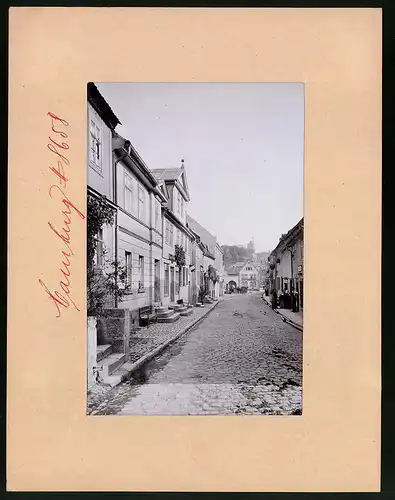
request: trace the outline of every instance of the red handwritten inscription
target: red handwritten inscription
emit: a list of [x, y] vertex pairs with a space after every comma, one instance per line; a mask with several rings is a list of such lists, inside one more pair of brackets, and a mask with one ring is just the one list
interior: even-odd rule
[[48, 168], [54, 173], [60, 185], [54, 184], [49, 187], [49, 195], [52, 199], [56, 195], [61, 202], [63, 207], [62, 213], [64, 217], [63, 227], [59, 230], [50, 222], [47, 223], [54, 235], [61, 239], [65, 247], [61, 253], [61, 266], [59, 269], [61, 276], [59, 283], [59, 288], [63, 291], [55, 290], [50, 290], [44, 282], [40, 279], [38, 281], [56, 308], [56, 317], [61, 317], [62, 308], [68, 309], [72, 304], [78, 312], [80, 310], [71, 295], [72, 289], [71, 257], [74, 255], [71, 244], [72, 240], [71, 236], [72, 216], [75, 215], [84, 220], [85, 216], [68, 197], [65, 193], [69, 179], [66, 175], [66, 171], [65, 166], [70, 167], [70, 160], [65, 156], [65, 151], [69, 150], [69, 144], [59, 139], [67, 139], [68, 135], [61, 127], [68, 127], [69, 123], [53, 113], [49, 112], [46, 114], [51, 117], [52, 123], [51, 131], [55, 134], [55, 139], [50, 134], [47, 146], [48, 150], [56, 156], [57, 167], [51, 166]]

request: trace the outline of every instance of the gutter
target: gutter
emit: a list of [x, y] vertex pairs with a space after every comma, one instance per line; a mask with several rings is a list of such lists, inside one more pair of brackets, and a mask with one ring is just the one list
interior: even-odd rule
[[[124, 151], [122, 155], [117, 159], [113, 163], [113, 182], [114, 202], [116, 206], [115, 219], [115, 262], [119, 261], [118, 260], [118, 213], [117, 190], [117, 167], [118, 163], [124, 159], [128, 155], [128, 151]], [[116, 309], [118, 306], [118, 300], [116, 296], [114, 300]], [[117, 287], [117, 272], [115, 275], [115, 287]], [[124, 145], [125, 145], [130, 141], [125, 141]]]

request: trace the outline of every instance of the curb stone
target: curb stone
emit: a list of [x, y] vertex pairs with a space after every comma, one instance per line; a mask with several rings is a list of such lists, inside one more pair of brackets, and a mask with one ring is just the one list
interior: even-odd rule
[[[281, 313], [276, 309], [273, 309], [275, 313], [279, 315], [283, 320], [285, 322], [292, 326], [296, 329], [301, 332], [303, 332], [303, 327], [294, 322], [287, 317]], [[271, 307], [267, 300], [265, 299], [263, 299], [267, 306]]]
[[132, 375], [144, 365], [155, 357], [164, 350], [171, 344], [187, 333], [187, 332], [193, 328], [209, 315], [217, 306], [221, 302], [220, 300], [214, 302], [213, 306], [205, 312], [202, 316], [197, 319], [192, 323], [183, 329], [171, 338], [167, 340], [139, 359], [133, 363], [128, 363], [127, 373], [122, 376], [118, 383], [113, 386], [114, 387], [118, 385], [124, 381], [129, 379]]

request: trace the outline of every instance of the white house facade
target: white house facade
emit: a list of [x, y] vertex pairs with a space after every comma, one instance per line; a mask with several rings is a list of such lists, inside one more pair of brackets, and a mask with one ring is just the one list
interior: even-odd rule
[[[187, 207], [190, 200], [185, 169], [183, 163], [180, 168], [158, 169], [151, 170], [167, 200], [166, 204], [163, 210], [163, 246], [162, 257], [164, 270], [163, 291], [163, 296], [162, 301], [163, 305], [167, 305], [176, 301], [182, 300], [186, 303], [190, 303], [192, 299], [192, 290], [190, 270], [191, 263], [193, 235], [186, 225]], [[179, 266], [176, 260], [176, 247], [181, 248], [185, 253], [185, 262], [183, 266]]]

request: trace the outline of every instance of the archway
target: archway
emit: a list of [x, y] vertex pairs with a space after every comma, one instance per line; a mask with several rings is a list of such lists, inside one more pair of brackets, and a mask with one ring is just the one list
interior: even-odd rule
[[237, 287], [237, 285], [235, 281], [231, 280], [228, 284], [228, 288], [230, 292], [233, 292]]

